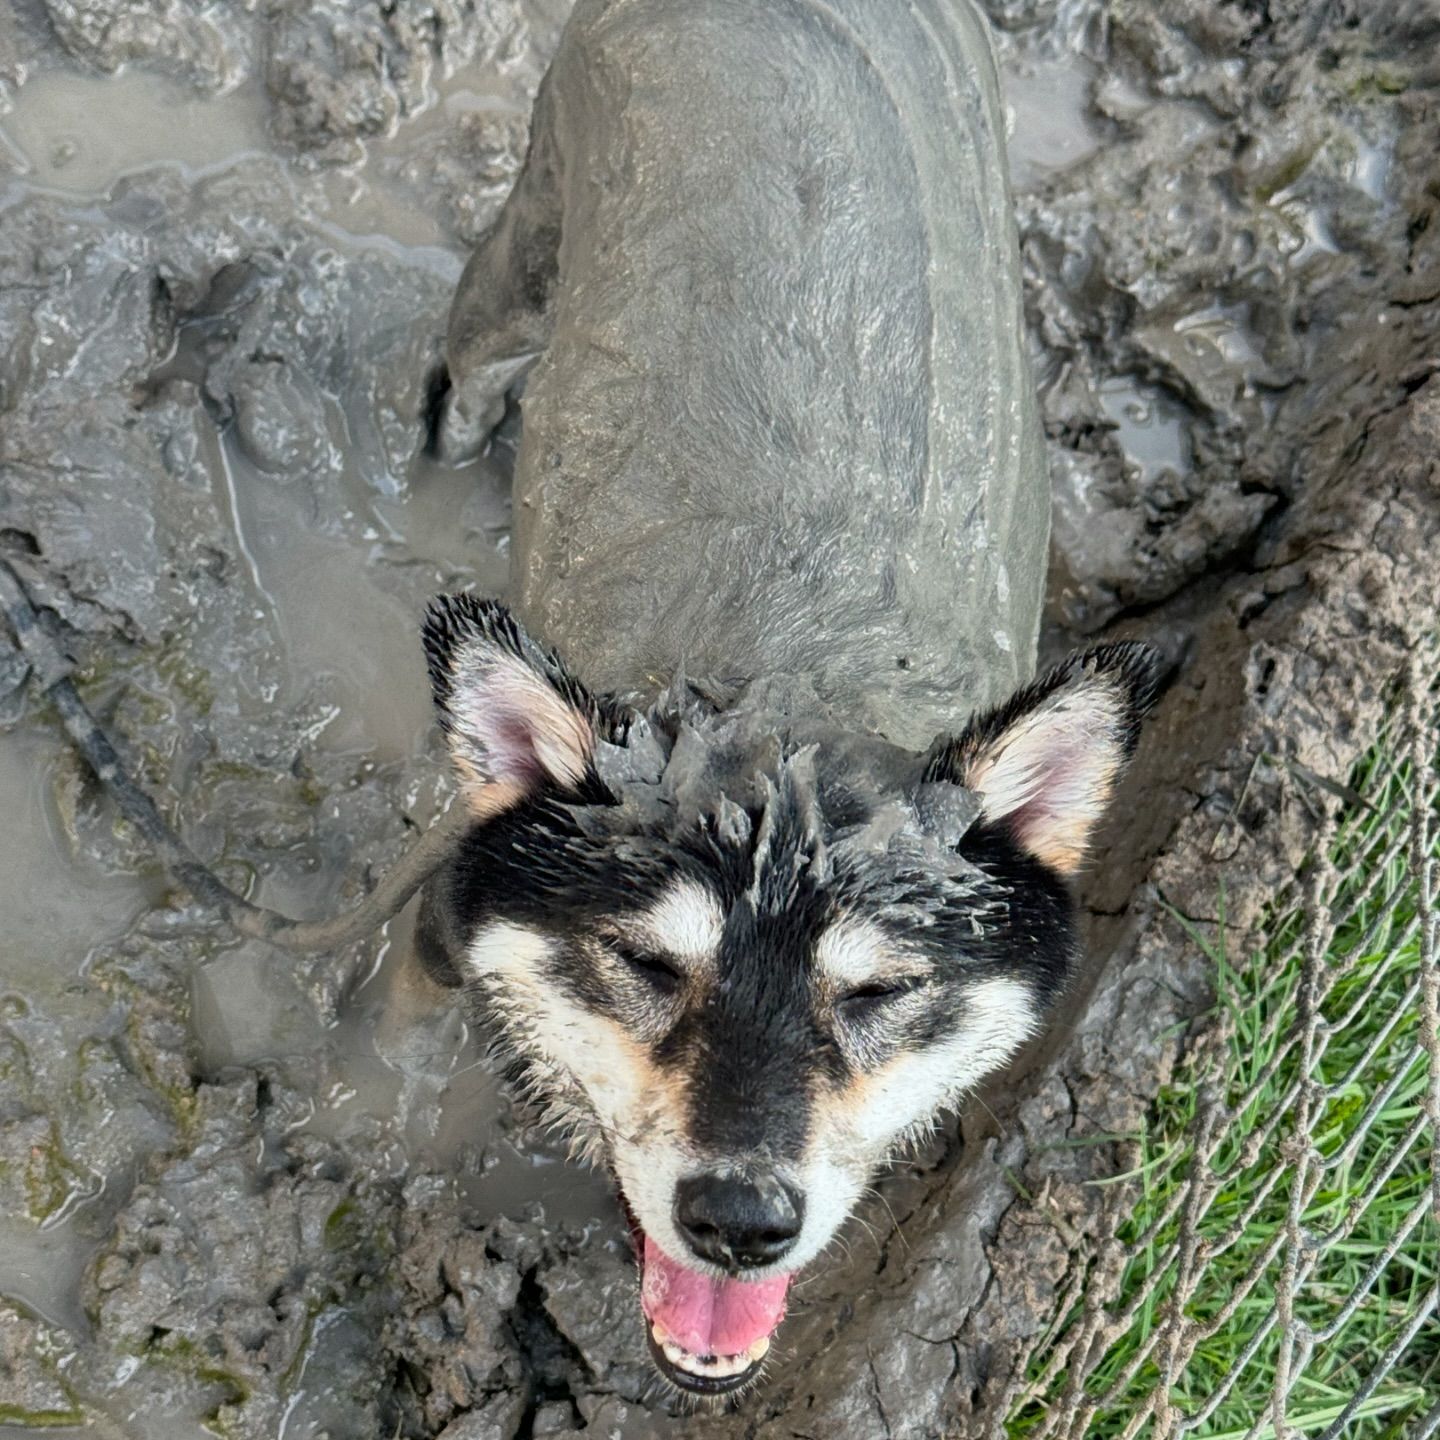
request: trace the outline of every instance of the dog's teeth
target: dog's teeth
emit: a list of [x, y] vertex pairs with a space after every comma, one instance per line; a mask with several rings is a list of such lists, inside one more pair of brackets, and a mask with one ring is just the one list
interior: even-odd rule
[[685, 1350], [672, 1342], [667, 1341], [661, 1349], [669, 1362], [689, 1374], [712, 1379], [726, 1379], [742, 1373], [755, 1363], [752, 1350], [729, 1356], [699, 1356]]
[[770, 1339], [762, 1336], [743, 1352], [733, 1355], [699, 1355], [682, 1348], [659, 1322], [651, 1321], [650, 1332], [653, 1340], [670, 1364], [689, 1374], [708, 1379], [726, 1379], [741, 1374], [764, 1358], [770, 1347]]

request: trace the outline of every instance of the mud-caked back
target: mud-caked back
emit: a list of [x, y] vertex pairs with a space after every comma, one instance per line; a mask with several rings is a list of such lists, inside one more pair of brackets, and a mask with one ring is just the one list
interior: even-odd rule
[[515, 577], [519, 612], [599, 690], [657, 692], [678, 671], [740, 679], [801, 672], [858, 727], [918, 747], [964, 702], [992, 704], [1031, 675], [1048, 536], [1048, 497], [1036, 411], [1023, 353], [1017, 246], [1005, 175], [1003, 117], [985, 25], [965, 0], [893, 6], [866, 0], [718, 0], [703, 7], [636, 0], [578, 5], [549, 79], [532, 151], [554, 189], [544, 205], [522, 179], [525, 213], [553, 217], [554, 285], [530, 287], [545, 297], [549, 342], [527, 388], [516, 487]]

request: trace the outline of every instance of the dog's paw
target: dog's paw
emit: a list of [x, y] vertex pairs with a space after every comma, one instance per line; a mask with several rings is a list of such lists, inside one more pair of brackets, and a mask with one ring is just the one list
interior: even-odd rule
[[484, 452], [506, 413], [506, 395], [504, 389], [477, 390], [474, 386], [459, 388], [452, 384], [447, 370], [442, 366], [433, 374], [428, 388], [426, 418], [428, 453], [446, 465], [459, 466], [474, 460]]

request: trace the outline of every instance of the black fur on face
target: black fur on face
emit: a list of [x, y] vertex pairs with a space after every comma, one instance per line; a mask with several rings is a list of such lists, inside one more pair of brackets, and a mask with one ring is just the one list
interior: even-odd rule
[[805, 1233], [791, 1260], [798, 1265], [828, 1242], [876, 1163], [1014, 1053], [1062, 989], [1076, 949], [1073, 905], [1066, 882], [1129, 750], [1153, 681], [1153, 656], [1141, 646], [1115, 646], [1077, 657], [922, 757], [840, 730], [801, 686], [754, 686], [719, 707], [689, 691], [665, 696], [644, 715], [590, 697], [498, 607], [476, 612], [454, 603], [426, 632], [438, 703], [479, 818], [427, 896], [427, 932], [451, 978], [463, 982], [495, 1025], [540, 1105], [615, 1169], [642, 1224], [672, 1255], [671, 1197], [679, 1179], [705, 1169], [777, 1169], [806, 1194]]

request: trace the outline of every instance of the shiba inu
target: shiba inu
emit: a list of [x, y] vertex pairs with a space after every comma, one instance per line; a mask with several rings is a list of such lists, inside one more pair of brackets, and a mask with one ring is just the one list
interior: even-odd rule
[[758, 1377], [795, 1273], [821, 1257], [880, 1164], [1004, 1063], [1043, 1022], [1076, 956], [1070, 888], [1153, 695], [1155, 654], [1130, 642], [1078, 654], [1032, 682], [1048, 529], [1048, 488], [1022, 337], [1016, 244], [1006, 188], [996, 80], [984, 27], [965, 1], [579, 0], [537, 101], [527, 163], [495, 229], [470, 261], [452, 311], [437, 445], [453, 458], [475, 451], [503, 412], [507, 389], [529, 370], [515, 485], [514, 609], [462, 594], [435, 601], [423, 633], [435, 699], [473, 828], [425, 894], [419, 948], [432, 973], [464, 988], [501, 1041], [525, 1093], [615, 1178], [634, 1223], [644, 1318], [659, 1372], [692, 1396], [735, 1393]]

